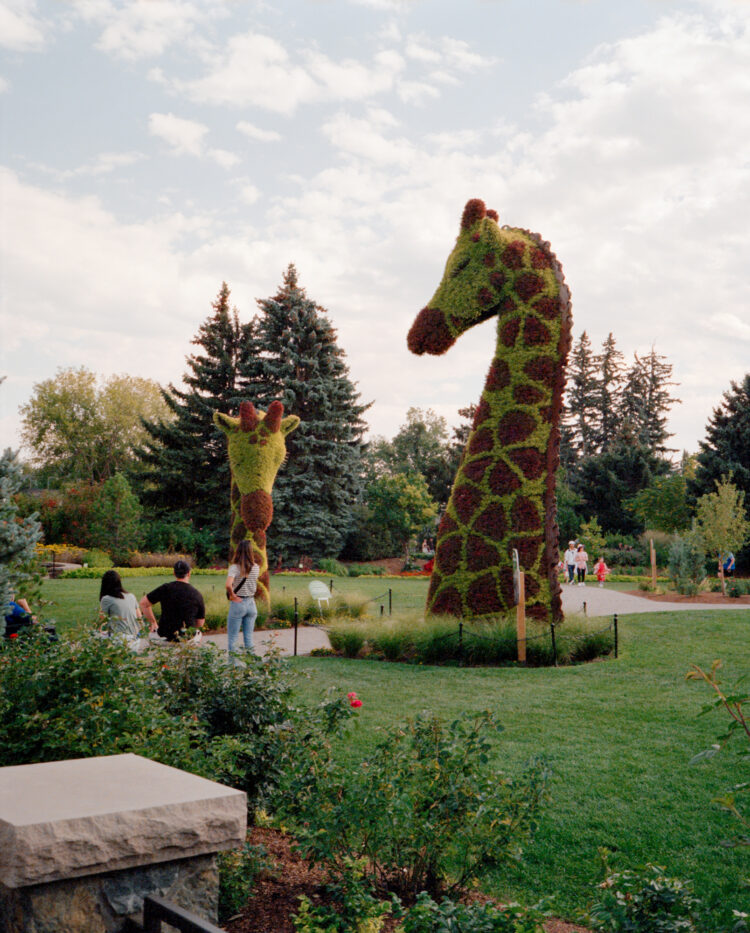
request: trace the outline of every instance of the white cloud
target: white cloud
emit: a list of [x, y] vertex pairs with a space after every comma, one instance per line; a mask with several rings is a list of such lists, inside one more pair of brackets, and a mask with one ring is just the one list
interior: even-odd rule
[[240, 196], [244, 203], [251, 205], [255, 204], [259, 200], [261, 193], [257, 187], [253, 185], [243, 185], [240, 190]]
[[272, 130], [265, 130], [247, 121], [239, 121], [236, 125], [236, 129], [244, 135], [251, 139], [262, 142], [274, 142], [281, 141], [282, 137], [280, 133]]
[[122, 5], [108, 0], [74, 0], [76, 12], [86, 21], [95, 22], [103, 28], [96, 44], [97, 48], [118, 58], [130, 61], [162, 55], [170, 46], [186, 43], [201, 46], [202, 40], [195, 35], [196, 27], [212, 15], [214, 5], [210, 3], [203, 5], [182, 0], [130, 0]]
[[241, 161], [240, 157], [233, 153], [226, 150], [213, 148], [207, 150], [207, 156], [217, 163], [221, 168], [228, 169], [240, 163]]
[[8, 91], [9, 87], [7, 80], [0, 76], [0, 93], [4, 93]]
[[204, 147], [204, 140], [208, 132], [208, 127], [198, 122], [178, 117], [171, 112], [167, 114], [153, 113], [149, 115], [149, 132], [165, 141], [173, 150], [177, 154], [201, 155]]
[[39, 51], [45, 46], [45, 39], [43, 23], [36, 15], [36, 4], [31, 0], [3, 0], [0, 4], [0, 47], [19, 52]]

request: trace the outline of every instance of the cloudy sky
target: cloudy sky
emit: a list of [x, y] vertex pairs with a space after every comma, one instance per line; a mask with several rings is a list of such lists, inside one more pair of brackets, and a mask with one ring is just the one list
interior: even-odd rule
[[80, 0], [0, 0], [0, 376], [0, 446], [18, 446], [18, 406], [60, 367], [85, 366], [103, 375], [125, 372], [179, 383], [191, 341], [224, 279], [243, 319], [255, 314], [255, 300], [273, 294], [292, 260], [310, 297], [327, 308], [369, 411], [372, 432], [393, 436], [410, 406], [431, 407], [455, 424], [457, 409], [478, 399], [492, 352], [495, 331], [490, 321], [468, 333], [443, 358], [416, 358], [406, 351], [405, 333], [438, 284], [466, 199], [481, 196], [505, 223], [538, 231], [553, 244], [572, 290], [575, 337], [585, 329], [598, 345], [611, 330], [628, 358], [653, 346], [672, 361], [682, 403], [673, 412], [674, 445], [694, 450], [724, 389], [750, 369], [750, 280], [747, 257], [750, 210], [750, 2], [744, 0]]

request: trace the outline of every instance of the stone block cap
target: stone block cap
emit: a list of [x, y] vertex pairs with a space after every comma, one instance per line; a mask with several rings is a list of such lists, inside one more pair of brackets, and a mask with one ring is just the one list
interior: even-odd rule
[[237, 847], [245, 841], [247, 813], [245, 793], [133, 754], [107, 756], [0, 768], [0, 882], [9, 887], [18, 887], [200, 855]]

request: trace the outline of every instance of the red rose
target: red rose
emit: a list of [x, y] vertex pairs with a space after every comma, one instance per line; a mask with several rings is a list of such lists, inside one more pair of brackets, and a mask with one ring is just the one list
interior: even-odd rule
[[363, 705], [361, 700], [355, 696], [355, 697], [350, 700], [350, 704], [352, 708], [358, 708], [362, 706]]

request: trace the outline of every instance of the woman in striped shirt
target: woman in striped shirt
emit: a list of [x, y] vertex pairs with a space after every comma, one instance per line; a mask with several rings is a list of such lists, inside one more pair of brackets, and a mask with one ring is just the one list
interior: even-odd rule
[[251, 542], [246, 539], [239, 543], [234, 554], [234, 560], [229, 568], [225, 586], [228, 598], [230, 602], [227, 622], [228, 652], [231, 657], [237, 643], [240, 631], [242, 631], [245, 651], [253, 651], [253, 635], [257, 612], [254, 598], [260, 569], [260, 565], [254, 562]]

